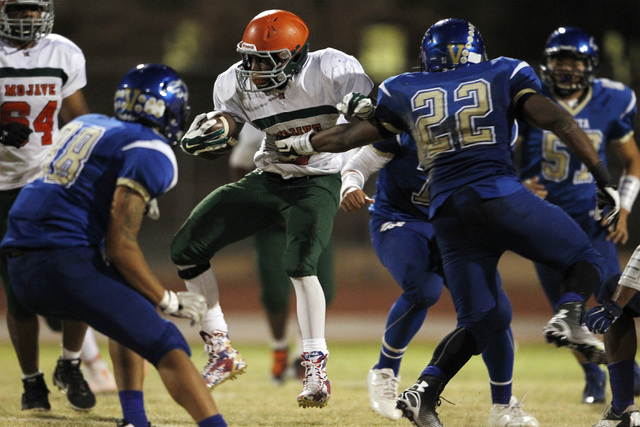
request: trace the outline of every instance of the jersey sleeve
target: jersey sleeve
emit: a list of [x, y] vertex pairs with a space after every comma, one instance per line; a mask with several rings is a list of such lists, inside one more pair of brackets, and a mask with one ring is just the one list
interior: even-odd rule
[[333, 88], [336, 99], [340, 100], [349, 93], [354, 92], [359, 92], [366, 95], [369, 95], [374, 86], [372, 81], [365, 72], [362, 66], [355, 57], [334, 49], [328, 48], [322, 52], [321, 67], [324, 75], [328, 77], [333, 84]]
[[117, 185], [124, 185], [131, 188], [140, 194], [146, 203], [151, 199], [165, 193], [175, 186], [177, 182], [177, 164], [174, 153], [166, 143], [158, 140], [152, 141], [137, 141], [123, 147], [123, 165], [117, 181]]
[[526, 62], [518, 60], [508, 59], [513, 62], [513, 70], [510, 77], [511, 95], [514, 105], [516, 105], [519, 99], [524, 95], [528, 93], [539, 93], [542, 89], [541, 83], [533, 68]]
[[612, 124], [610, 139], [614, 142], [623, 143], [627, 141], [634, 133], [635, 125], [635, 121], [637, 114], [637, 102], [635, 94], [630, 88], [626, 87], [624, 89], [624, 98], [628, 101], [625, 109]]
[[87, 82], [86, 71], [86, 59], [81, 49], [70, 40], [58, 35], [53, 35], [57, 44], [56, 45], [64, 55], [64, 70], [67, 75], [67, 79], [62, 86], [62, 98], [66, 98], [86, 86]]
[[380, 86], [378, 91], [377, 108], [376, 106], [375, 116], [384, 128], [390, 132], [397, 134], [404, 132], [410, 132], [411, 130], [409, 122], [405, 120], [395, 112], [406, 110], [403, 104], [407, 100], [401, 95], [403, 91], [394, 91], [395, 82], [400, 75], [385, 80]]

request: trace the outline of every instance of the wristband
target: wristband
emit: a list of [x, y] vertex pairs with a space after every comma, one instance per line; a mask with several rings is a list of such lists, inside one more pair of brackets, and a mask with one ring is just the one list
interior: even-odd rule
[[619, 184], [620, 204], [622, 208], [630, 212], [639, 192], [640, 188], [640, 180], [638, 177], [631, 175], [623, 175], [620, 179]]
[[162, 299], [158, 304], [158, 305], [164, 313], [171, 314], [177, 312], [179, 309], [179, 300], [177, 295], [174, 291], [165, 290], [164, 295]]

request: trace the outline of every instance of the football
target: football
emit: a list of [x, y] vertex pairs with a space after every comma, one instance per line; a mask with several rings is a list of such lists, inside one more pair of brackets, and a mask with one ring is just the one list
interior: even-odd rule
[[219, 137], [224, 135], [228, 136], [228, 140], [226, 144], [221, 144], [215, 151], [215, 153], [219, 154], [230, 151], [234, 147], [236, 146], [240, 128], [230, 114], [214, 111], [207, 114], [207, 119], [199, 126], [203, 129], [202, 134], [205, 138], [208, 136], [213, 134], [217, 131], [223, 131], [218, 133]]
[[197, 116], [181, 141], [181, 146], [182, 150], [189, 154], [202, 157], [213, 158], [228, 152], [234, 148], [238, 143], [237, 138], [241, 128], [229, 114], [216, 111], [208, 112]]

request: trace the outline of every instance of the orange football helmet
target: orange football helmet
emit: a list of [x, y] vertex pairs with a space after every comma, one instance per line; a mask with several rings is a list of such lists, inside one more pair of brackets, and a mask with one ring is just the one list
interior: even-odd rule
[[[269, 91], [283, 86], [291, 76], [298, 72], [306, 60], [309, 49], [308, 41], [309, 29], [302, 19], [290, 12], [282, 10], [268, 10], [257, 15], [248, 25], [244, 33], [242, 41], [237, 45], [237, 51], [242, 55], [242, 61], [236, 70], [236, 75], [239, 86], [243, 91], [250, 92]], [[269, 70], [251, 69], [254, 61], [270, 66]]]

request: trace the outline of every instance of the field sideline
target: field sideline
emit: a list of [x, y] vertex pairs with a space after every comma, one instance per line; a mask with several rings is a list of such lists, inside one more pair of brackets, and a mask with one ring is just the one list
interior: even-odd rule
[[[367, 337], [359, 340], [329, 339], [331, 354], [328, 367], [333, 390], [330, 404], [322, 410], [298, 408], [295, 400], [301, 385], [293, 379], [280, 388], [273, 387], [269, 380], [270, 355], [264, 336], [261, 343], [250, 336], [239, 333], [233, 344], [247, 358], [249, 366], [246, 374], [220, 387], [213, 395], [230, 426], [354, 426], [411, 425], [405, 420], [394, 422], [378, 417], [369, 408], [365, 378], [368, 370], [376, 360], [379, 340]], [[542, 343], [542, 338], [520, 340], [516, 356], [514, 394], [521, 400], [526, 394], [525, 409], [537, 417], [542, 426], [564, 427], [590, 426], [596, 423], [605, 406], [579, 404], [583, 385], [582, 373], [567, 350]], [[51, 391], [52, 411], [43, 415], [20, 412], [21, 383], [15, 355], [8, 341], [0, 339], [0, 426], [115, 426], [115, 419], [121, 415], [116, 394], [99, 395], [97, 407], [89, 414], [79, 414], [67, 407], [65, 396], [53, 388], [50, 378], [59, 352], [59, 344], [42, 327], [45, 337], [41, 350], [41, 365]], [[480, 357], [475, 357], [451, 382], [442, 396], [453, 404], [444, 402], [439, 410], [444, 425], [450, 427], [480, 427], [486, 425], [490, 404], [487, 373]], [[153, 367], [149, 372], [145, 385], [146, 408], [153, 426], [194, 426], [186, 414], [167, 394]], [[423, 335], [414, 341], [407, 352], [401, 370], [401, 389], [409, 387], [417, 377], [430, 357], [437, 341]], [[192, 344], [194, 361], [199, 368], [205, 360], [193, 331], [189, 327], [185, 334]], [[239, 318], [230, 317], [230, 324], [238, 323]], [[102, 350], [107, 354], [104, 340], [100, 339]], [[333, 334], [328, 323], [328, 338]], [[448, 320], [439, 327], [448, 328]]]

